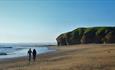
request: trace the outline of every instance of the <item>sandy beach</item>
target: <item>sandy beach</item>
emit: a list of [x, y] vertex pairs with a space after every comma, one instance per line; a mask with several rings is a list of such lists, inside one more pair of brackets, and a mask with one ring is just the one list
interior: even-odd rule
[[36, 62], [34, 62], [32, 61], [29, 65], [27, 58], [28, 57], [15, 58], [7, 60], [0, 61], [0, 70], [115, 70], [115, 44], [102, 44], [104, 45], [96, 44], [88, 44], [86, 45], [80, 45], [66, 46], [62, 46], [58, 47], [56, 46], [52, 47], [54, 48], [58, 51], [52, 52], [51, 52], [43, 54], [37, 56], [37, 58]]

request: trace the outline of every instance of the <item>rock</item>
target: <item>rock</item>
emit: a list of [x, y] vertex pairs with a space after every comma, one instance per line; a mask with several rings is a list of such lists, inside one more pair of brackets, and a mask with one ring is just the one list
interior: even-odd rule
[[115, 43], [115, 31], [111, 31], [113, 32], [109, 32], [105, 37], [105, 43]]
[[59, 36], [56, 38], [58, 45], [69, 45], [80, 44], [95, 43], [115, 43], [115, 27], [93, 27], [91, 28], [79, 28], [74, 30], [70, 32], [64, 33]]

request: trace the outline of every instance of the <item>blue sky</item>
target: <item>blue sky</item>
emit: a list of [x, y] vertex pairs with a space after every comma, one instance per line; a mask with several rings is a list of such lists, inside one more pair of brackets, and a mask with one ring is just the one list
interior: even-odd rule
[[113, 0], [0, 0], [0, 42], [3, 43], [18, 43], [23, 42], [27, 43], [30, 42], [34, 43], [43, 42], [56, 42], [56, 37], [62, 33], [67, 32], [79, 27], [86, 27], [105, 26], [115, 26], [115, 1]]

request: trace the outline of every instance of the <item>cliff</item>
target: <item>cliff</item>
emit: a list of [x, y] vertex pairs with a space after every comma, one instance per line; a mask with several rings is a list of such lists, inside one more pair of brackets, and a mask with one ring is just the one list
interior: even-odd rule
[[64, 33], [60, 35], [56, 38], [57, 42], [57, 43], [59, 46], [62, 45], [67, 45], [82, 44], [95, 43], [99, 44], [108, 43], [115, 43], [115, 27], [91, 27], [89, 28], [78, 28], [70, 32]]

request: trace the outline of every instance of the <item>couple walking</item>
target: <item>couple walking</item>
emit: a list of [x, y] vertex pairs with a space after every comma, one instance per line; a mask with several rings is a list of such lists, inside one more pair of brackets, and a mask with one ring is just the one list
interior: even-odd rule
[[30, 49], [28, 50], [29, 60], [30, 63], [32, 55], [33, 55], [33, 61], [37, 60], [36, 59], [36, 57], [37, 53], [35, 49], [34, 48], [32, 52], [30, 47]]

